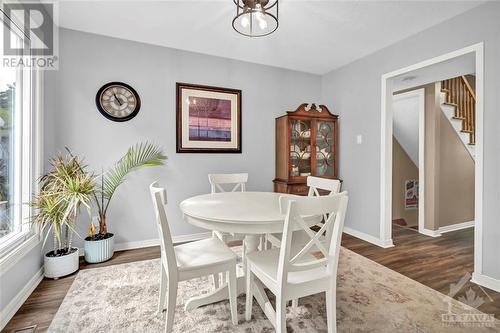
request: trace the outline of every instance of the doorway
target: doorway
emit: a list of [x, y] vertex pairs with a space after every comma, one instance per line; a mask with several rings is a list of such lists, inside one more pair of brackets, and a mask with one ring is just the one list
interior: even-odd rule
[[392, 196], [392, 224], [413, 228], [424, 234], [425, 198], [424, 192], [425, 186], [425, 149], [425, 89], [421, 88], [400, 93], [395, 93], [392, 100], [393, 118], [393, 153]]
[[474, 235], [474, 276], [482, 275], [482, 201], [483, 179], [483, 107], [484, 93], [483, 89], [484, 75], [484, 63], [483, 42], [474, 45], [458, 50], [382, 75], [381, 80], [381, 192], [380, 235], [380, 240], [384, 247], [394, 246], [392, 239], [392, 182], [393, 168], [392, 164], [393, 148], [393, 117], [392, 104], [393, 94], [392, 79], [396, 77], [416, 70], [423, 69], [467, 55], [473, 55], [476, 79], [475, 124], [475, 157], [474, 176], [475, 180], [474, 191], [474, 218], [475, 222]]

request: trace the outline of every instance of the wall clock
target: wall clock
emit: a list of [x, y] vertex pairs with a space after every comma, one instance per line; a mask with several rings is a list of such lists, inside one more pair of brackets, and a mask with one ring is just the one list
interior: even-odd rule
[[141, 102], [138, 93], [130, 86], [121, 82], [110, 82], [101, 87], [96, 94], [96, 105], [101, 114], [105, 117], [113, 121], [119, 121], [117, 122], [127, 121], [135, 117], [140, 110]]

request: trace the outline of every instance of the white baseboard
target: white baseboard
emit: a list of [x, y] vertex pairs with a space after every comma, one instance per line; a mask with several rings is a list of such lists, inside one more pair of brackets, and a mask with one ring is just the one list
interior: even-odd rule
[[467, 228], [474, 227], [474, 221], [466, 221], [468, 222], [459, 223], [447, 226], [441, 227], [439, 228], [439, 232], [441, 233], [445, 233], [463, 229]]
[[500, 280], [482, 274], [478, 274], [474, 272], [472, 275], [471, 281], [479, 285], [495, 291], [500, 292]]
[[441, 236], [441, 232], [438, 230], [434, 230], [428, 229], [422, 228], [424, 229], [419, 230], [419, 234], [420, 233], [427, 236], [434, 237], [439, 237]]
[[173, 243], [175, 244], [189, 242], [208, 238], [212, 237], [212, 232], [204, 232], [202, 233], [190, 234], [186, 235], [174, 236], [173, 239]]
[[[160, 245], [160, 239], [151, 239], [149, 240], [137, 241], [131, 242], [127, 242], [115, 244], [115, 250], [118, 251], [134, 249], [141, 248], [156, 246]], [[194, 241], [212, 237], [212, 232], [204, 232], [202, 233], [191, 234], [185, 235], [173, 236], [172, 239], [173, 243], [176, 244]]]
[[383, 248], [389, 248], [394, 246], [392, 239], [386, 240], [385, 241], [373, 236], [345, 226], [343, 232], [350, 235], [368, 242]]
[[[160, 242], [159, 238], [155, 239], [136, 241], [119, 243], [115, 244], [114, 249], [115, 251], [119, 251], [150, 247], [159, 246]], [[212, 237], [212, 232], [204, 232], [202, 233], [191, 234], [185, 235], [181, 235], [172, 237], [173, 243], [176, 244], [188, 242]], [[80, 247], [80, 256], [84, 256], [84, 249]]]
[[128, 250], [148, 247], [157, 246], [161, 245], [159, 239], [148, 239], [150, 240], [145, 240], [128, 242], [118, 243], [114, 245], [114, 250], [117, 251]]
[[23, 288], [7, 305], [0, 313], [0, 331], [2, 331], [7, 324], [12, 318], [19, 309], [43, 279], [43, 267], [35, 273], [35, 274], [27, 283]]

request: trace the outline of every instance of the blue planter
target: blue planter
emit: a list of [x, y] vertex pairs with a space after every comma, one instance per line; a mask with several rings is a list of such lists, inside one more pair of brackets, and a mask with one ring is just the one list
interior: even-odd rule
[[106, 261], [112, 258], [114, 251], [114, 235], [106, 239], [93, 241], [91, 240], [84, 240], [84, 257], [86, 262], [91, 263], [98, 263]]

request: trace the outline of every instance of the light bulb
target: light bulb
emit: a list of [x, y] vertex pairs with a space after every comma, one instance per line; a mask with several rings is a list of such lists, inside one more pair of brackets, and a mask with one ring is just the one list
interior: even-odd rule
[[263, 20], [263, 13], [261, 11], [257, 11], [256, 13], [255, 11], [255, 15], [256, 19], [260, 21]]
[[259, 23], [259, 27], [262, 29], [260, 30], [264, 30], [266, 29], [268, 25], [266, 20], [260, 20]]
[[247, 16], [242, 16], [244, 17], [240, 20], [242, 21], [240, 22], [242, 27], [246, 28], [248, 26], [249, 22], [249, 20]]

